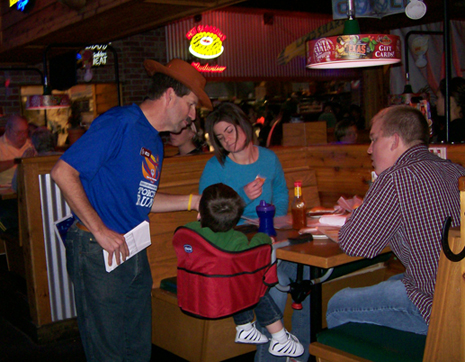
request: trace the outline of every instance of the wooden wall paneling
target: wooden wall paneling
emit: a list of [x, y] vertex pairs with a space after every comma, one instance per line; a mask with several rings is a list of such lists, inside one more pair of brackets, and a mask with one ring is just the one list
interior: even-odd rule
[[317, 179], [317, 183], [320, 196], [320, 201], [323, 206], [328, 207], [334, 206], [340, 196], [351, 197], [355, 195], [363, 197], [368, 189], [371, 181], [371, 174], [372, 170], [371, 160], [367, 152], [368, 145], [317, 145], [307, 147], [307, 160], [309, 168], [315, 170]]
[[51, 156], [47, 157], [40, 157], [25, 159], [17, 166], [22, 170], [18, 172], [24, 176], [18, 178], [20, 199], [19, 197], [19, 208], [22, 210], [20, 220], [21, 238], [26, 270], [27, 293], [31, 317], [35, 325], [39, 327], [52, 322], [50, 303], [46, 258], [40, 199], [40, 191], [38, 175], [44, 173], [49, 173], [51, 169], [58, 159], [58, 156]]
[[118, 96], [117, 87], [116, 83], [107, 83], [103, 84], [95, 84], [93, 93], [94, 97], [94, 116], [97, 116], [118, 105]]
[[375, 114], [388, 105], [388, 100], [386, 95], [390, 94], [389, 86], [389, 79], [386, 75], [388, 68], [384, 67], [371, 67], [363, 69], [362, 74], [364, 89], [364, 116], [367, 121], [371, 120]]
[[307, 122], [303, 123], [287, 123], [283, 124], [283, 137], [282, 146], [308, 146], [312, 144], [324, 144], [328, 142], [327, 130], [326, 126], [326, 122]]

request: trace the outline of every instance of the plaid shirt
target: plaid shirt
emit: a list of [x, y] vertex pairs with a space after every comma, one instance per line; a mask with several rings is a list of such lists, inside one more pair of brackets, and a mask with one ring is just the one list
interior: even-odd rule
[[429, 324], [441, 244], [442, 227], [447, 216], [452, 216], [452, 226], [460, 225], [460, 199], [458, 187], [458, 178], [465, 175], [465, 169], [461, 166], [440, 158], [430, 153], [425, 145], [417, 145], [406, 151], [393, 166], [382, 172], [367, 192], [363, 204], [355, 210], [339, 233], [340, 246], [348, 255], [372, 258], [388, 245], [405, 267], [406, 271], [403, 279], [409, 299], [416, 305], [425, 320]]

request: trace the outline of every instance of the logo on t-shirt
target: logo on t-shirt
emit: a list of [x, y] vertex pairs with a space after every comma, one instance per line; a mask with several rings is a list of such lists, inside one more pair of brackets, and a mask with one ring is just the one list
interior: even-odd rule
[[160, 172], [159, 158], [157, 155], [156, 157], [152, 154], [148, 157], [144, 157], [143, 161], [142, 162], [142, 171], [143, 175], [149, 182], [154, 183], [158, 181], [159, 176]]

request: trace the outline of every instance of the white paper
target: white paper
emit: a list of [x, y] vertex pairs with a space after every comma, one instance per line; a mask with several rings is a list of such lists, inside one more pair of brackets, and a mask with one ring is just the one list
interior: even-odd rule
[[[146, 248], [151, 245], [150, 230], [149, 223], [144, 220], [143, 222], [134, 228], [124, 235], [129, 251], [129, 255], [126, 259], [126, 261], [138, 253]], [[108, 257], [109, 253], [105, 250], [103, 250], [103, 253], [106, 270], [108, 272], [112, 271], [119, 266], [116, 262], [116, 257], [114, 254], [111, 267], [108, 263]], [[120, 257], [121, 265], [124, 261]]]
[[342, 227], [345, 223], [348, 215], [325, 215], [321, 217], [320, 216], [319, 222], [320, 224], [325, 225], [340, 227]]

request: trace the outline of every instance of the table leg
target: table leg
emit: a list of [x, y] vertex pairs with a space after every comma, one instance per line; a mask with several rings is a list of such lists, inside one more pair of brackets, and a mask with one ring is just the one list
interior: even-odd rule
[[[315, 342], [317, 333], [319, 333], [322, 329], [322, 283], [317, 283], [319, 284], [312, 285], [311, 289], [310, 300], [310, 327], [311, 329], [310, 334], [310, 338], [311, 342]], [[310, 277], [312, 280], [321, 277], [321, 269], [316, 267], [310, 267]]]

